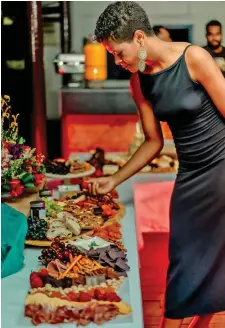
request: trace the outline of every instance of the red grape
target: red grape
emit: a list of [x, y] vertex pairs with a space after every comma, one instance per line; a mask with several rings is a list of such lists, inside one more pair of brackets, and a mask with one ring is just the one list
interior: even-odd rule
[[68, 258], [69, 256], [69, 252], [67, 251], [66, 250], [63, 254], [65, 258]]
[[62, 258], [64, 258], [62, 254], [60, 254], [57, 256], [60, 261], [64, 259]]
[[64, 249], [65, 248], [65, 244], [62, 242], [60, 242], [59, 245], [60, 248]]
[[54, 243], [51, 245], [51, 248], [56, 249], [58, 249], [58, 245]]

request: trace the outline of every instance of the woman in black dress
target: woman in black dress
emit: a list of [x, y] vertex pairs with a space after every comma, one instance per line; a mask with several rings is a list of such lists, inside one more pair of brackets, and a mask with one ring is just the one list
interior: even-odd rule
[[139, 110], [145, 137], [145, 141], [126, 165], [111, 177], [92, 179], [89, 185], [91, 192], [100, 194], [107, 193], [139, 171], [160, 152], [163, 146], [163, 139], [159, 121], [167, 121], [173, 134], [179, 160], [179, 169], [171, 201], [170, 218], [170, 233], [169, 254], [170, 264], [168, 269], [166, 294], [165, 299], [165, 312], [159, 327], [181, 327], [183, 318], [196, 316], [190, 327], [206, 328], [213, 314], [225, 310], [225, 119], [225, 80], [219, 69], [209, 54], [200, 47], [181, 42], [171, 43], [160, 40], [154, 35], [146, 13], [136, 2], [125, 2], [114, 2], [108, 6], [98, 19], [95, 32], [96, 39], [104, 44], [107, 50], [114, 55], [116, 64], [132, 72], [131, 85], [131, 92]]

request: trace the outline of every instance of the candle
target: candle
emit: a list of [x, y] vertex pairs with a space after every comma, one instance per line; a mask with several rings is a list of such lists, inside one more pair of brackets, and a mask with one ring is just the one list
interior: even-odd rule
[[106, 50], [102, 44], [90, 43], [91, 44], [86, 44], [84, 48], [85, 60], [85, 74], [84, 76], [86, 80], [93, 81], [103, 81], [107, 79], [107, 57]]

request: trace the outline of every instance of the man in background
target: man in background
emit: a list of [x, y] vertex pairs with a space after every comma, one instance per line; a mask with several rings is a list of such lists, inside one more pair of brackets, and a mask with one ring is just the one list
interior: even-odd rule
[[221, 70], [225, 78], [225, 47], [221, 46], [222, 40], [222, 25], [219, 21], [215, 20], [212, 20], [206, 24], [206, 30], [207, 46], [204, 47], [211, 55], [215, 60], [217, 64]]
[[158, 25], [157, 25], [153, 27], [154, 32], [156, 36], [160, 39], [164, 41], [171, 42], [172, 42], [172, 40], [169, 32], [165, 27]]

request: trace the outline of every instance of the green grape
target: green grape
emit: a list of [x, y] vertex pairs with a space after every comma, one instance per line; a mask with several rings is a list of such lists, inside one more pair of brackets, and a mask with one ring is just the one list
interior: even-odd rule
[[40, 225], [40, 227], [46, 227], [47, 223], [45, 220], [41, 220]]

